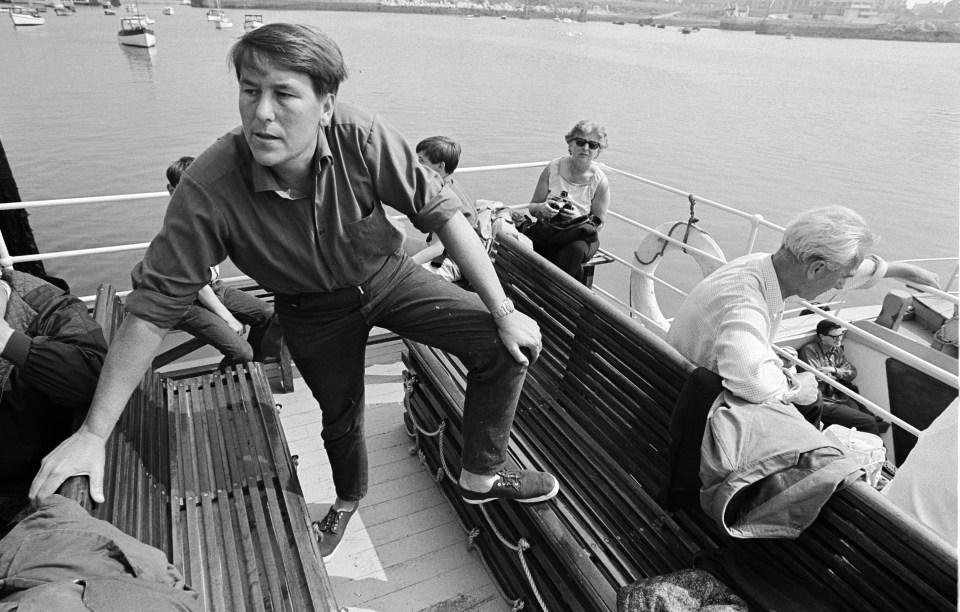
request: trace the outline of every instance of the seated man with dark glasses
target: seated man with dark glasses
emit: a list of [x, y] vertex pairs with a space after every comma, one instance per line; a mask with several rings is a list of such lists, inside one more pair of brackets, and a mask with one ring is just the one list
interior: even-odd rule
[[[857, 374], [857, 369], [846, 357], [842, 342], [846, 332], [839, 324], [829, 320], [821, 320], [816, 327], [817, 340], [806, 345], [799, 351], [800, 359], [854, 392], [860, 392], [853, 381]], [[837, 424], [875, 434], [888, 430], [889, 424], [868, 412], [856, 401], [839, 390], [821, 381], [818, 386], [823, 402], [821, 421], [826, 425]]]

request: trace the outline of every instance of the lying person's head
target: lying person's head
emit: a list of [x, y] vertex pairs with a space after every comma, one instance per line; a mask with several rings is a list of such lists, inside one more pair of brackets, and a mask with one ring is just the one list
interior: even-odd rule
[[168, 193], [172, 194], [179, 183], [183, 174], [190, 165], [196, 159], [191, 156], [184, 156], [172, 163], [166, 170], [167, 186]]
[[453, 173], [458, 166], [461, 152], [461, 147], [456, 141], [444, 136], [435, 136], [424, 139], [417, 144], [415, 149], [421, 164], [437, 171], [441, 176], [445, 177]]

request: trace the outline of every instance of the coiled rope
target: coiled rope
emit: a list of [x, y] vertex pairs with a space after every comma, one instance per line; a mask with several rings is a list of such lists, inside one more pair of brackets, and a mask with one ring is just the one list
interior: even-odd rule
[[[676, 222], [667, 233], [667, 236], [672, 237], [674, 229], [681, 225], [685, 225], [686, 227], [682, 242], [687, 245], [691, 229], [699, 220], [695, 215], [696, 197], [692, 192], [688, 196], [688, 200], [690, 204], [690, 214], [687, 222]], [[661, 257], [670, 243], [664, 239], [661, 249], [648, 261], [644, 261], [637, 258], [637, 261], [642, 265], [647, 265], [651, 264]], [[683, 248], [683, 253], [687, 255], [687, 250]]]
[[[421, 436], [438, 438], [438, 451], [441, 464], [433, 478], [438, 485], [445, 475], [455, 486], [460, 479], [454, 476], [446, 463], [443, 445], [447, 419], [441, 421], [436, 431], [430, 432], [421, 427], [411, 410], [410, 401], [414, 388], [418, 381], [417, 376], [409, 376], [403, 381], [404, 389], [403, 406], [414, 428], [415, 445], [411, 449], [411, 454], [417, 454], [421, 463], [426, 467], [426, 457], [421, 448]], [[542, 610], [548, 612], [548, 609], [536, 586], [531, 572], [524, 556], [524, 552], [530, 549], [531, 545], [523, 536], [513, 545], [496, 527], [486, 509], [485, 504], [480, 504], [480, 510], [494, 535], [503, 545], [517, 554], [529, 585]], [[479, 527], [467, 528], [461, 521], [461, 526], [468, 534], [466, 545], [468, 549], [473, 548], [481, 532]], [[523, 598], [511, 599], [498, 587], [505, 600], [512, 604], [512, 611], [525, 609]]]

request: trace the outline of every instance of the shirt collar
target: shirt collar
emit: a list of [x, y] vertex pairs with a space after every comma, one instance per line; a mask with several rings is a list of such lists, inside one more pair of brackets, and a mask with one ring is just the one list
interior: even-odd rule
[[[272, 191], [287, 199], [301, 199], [311, 194], [300, 194], [284, 188], [270, 169], [261, 165], [251, 157], [251, 170], [254, 192]], [[321, 128], [318, 132], [316, 163], [315, 173], [319, 174], [322, 169], [325, 160], [332, 161], [332, 153], [326, 138], [325, 130]]]
[[773, 263], [772, 255], [767, 255], [761, 261], [761, 272], [765, 286], [765, 296], [770, 312], [777, 313], [782, 312], [784, 305], [779, 283]]

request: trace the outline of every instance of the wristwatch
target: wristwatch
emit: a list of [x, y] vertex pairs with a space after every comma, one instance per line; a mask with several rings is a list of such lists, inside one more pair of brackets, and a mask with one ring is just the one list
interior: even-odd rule
[[515, 310], [514, 303], [510, 298], [506, 298], [496, 310], [491, 313], [494, 320], [498, 320], [516, 311]]

